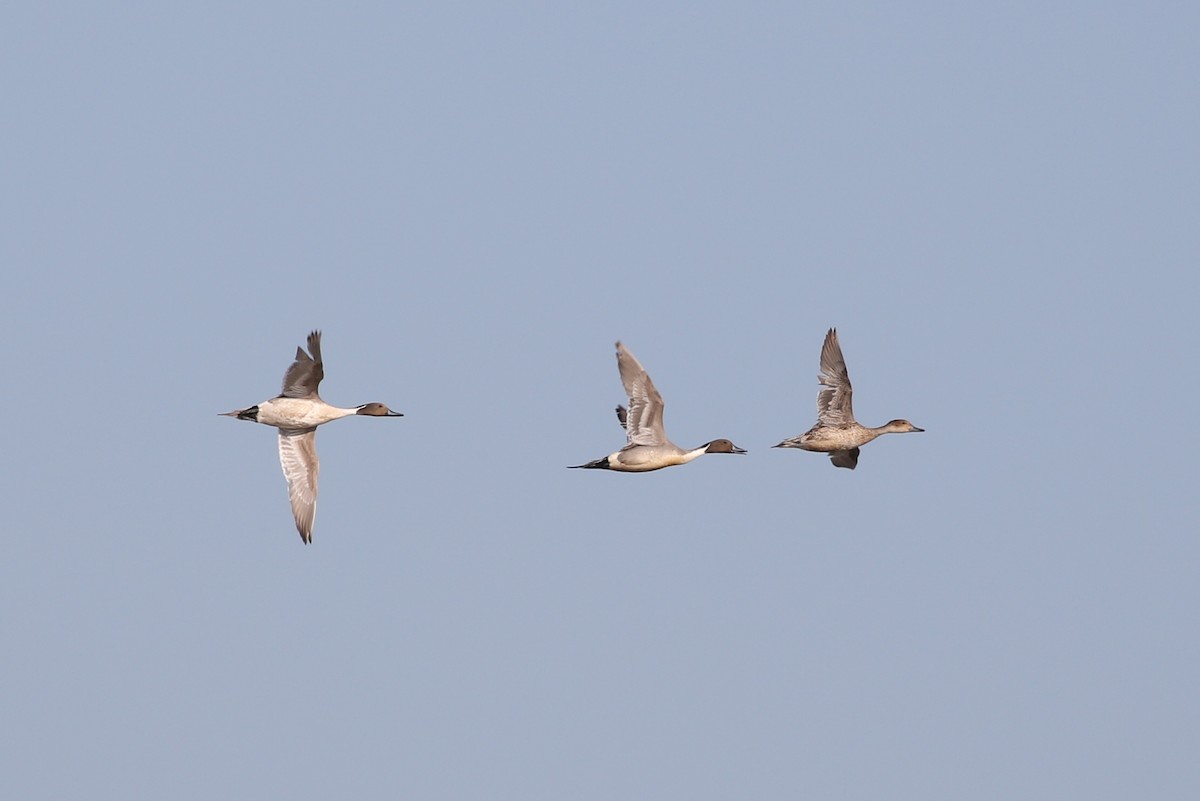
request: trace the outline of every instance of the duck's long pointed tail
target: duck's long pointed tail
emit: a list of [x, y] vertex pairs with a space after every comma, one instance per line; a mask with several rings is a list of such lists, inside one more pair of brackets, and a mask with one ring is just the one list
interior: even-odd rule
[[245, 409], [237, 410], [225, 413], [219, 413], [219, 416], [226, 416], [235, 417], [239, 419], [248, 420], [257, 422], [259, 407], [256, 405]]
[[607, 456], [581, 465], [567, 466], [571, 469], [611, 469], [609, 458]]

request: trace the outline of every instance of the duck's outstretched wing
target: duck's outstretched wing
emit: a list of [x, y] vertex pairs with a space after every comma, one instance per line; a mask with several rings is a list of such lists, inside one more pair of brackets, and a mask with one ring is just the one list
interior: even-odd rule
[[[651, 446], [663, 445], [667, 442], [663, 422], [663, 400], [643, 367], [621, 342], [616, 342], [616, 352], [620, 376], [630, 403], [622, 421], [626, 429], [629, 444]], [[623, 415], [618, 411], [619, 420]]]
[[280, 397], [299, 398], [317, 398], [318, 387], [324, 376], [320, 345], [321, 333], [313, 330], [306, 339], [310, 354], [298, 347], [295, 360], [285, 373]]
[[288, 486], [288, 493], [297, 529], [305, 543], [311, 543], [317, 496], [319, 464], [315, 447], [315, 428], [299, 430], [279, 429], [279, 451], [281, 464]]
[[819, 382], [826, 388], [819, 391], [817, 400], [818, 420], [822, 426], [836, 426], [854, 422], [852, 407], [852, 387], [838, 339], [836, 328], [830, 328], [826, 334], [821, 353]]

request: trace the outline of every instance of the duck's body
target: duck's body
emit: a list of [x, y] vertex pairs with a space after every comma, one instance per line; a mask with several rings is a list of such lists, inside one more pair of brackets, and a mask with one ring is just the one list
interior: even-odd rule
[[279, 430], [279, 449], [281, 464], [288, 486], [290, 499], [296, 525], [302, 539], [306, 544], [311, 542], [317, 495], [319, 463], [315, 447], [315, 427], [331, 421], [352, 415], [397, 417], [402, 416], [381, 403], [371, 403], [351, 408], [335, 407], [324, 402], [316, 392], [323, 377], [323, 364], [320, 349], [320, 331], [312, 331], [307, 340], [309, 353], [298, 347], [296, 358], [286, 372], [281, 395], [256, 405], [222, 414], [271, 426]]
[[617, 406], [617, 417], [626, 430], [628, 442], [623, 448], [603, 458], [572, 467], [590, 469], [606, 469], [624, 472], [647, 472], [687, 463], [706, 453], [746, 453], [727, 439], [717, 439], [690, 450], [682, 449], [667, 439], [663, 423], [663, 400], [650, 378], [636, 358], [618, 341], [616, 346], [619, 371], [629, 402], [628, 410], [622, 406]]
[[344, 417], [358, 414], [358, 408], [344, 408], [332, 406], [317, 398], [292, 398], [280, 396], [266, 401], [248, 409], [227, 413], [226, 416], [234, 416], [282, 429], [308, 429]]
[[706, 453], [746, 453], [743, 449], [738, 448], [727, 440], [715, 440], [700, 447], [687, 451], [669, 443], [665, 446], [628, 446], [605, 457], [572, 468], [608, 469], [626, 472], [647, 472], [673, 466], [684, 464]]
[[825, 338], [821, 353], [819, 382], [826, 387], [819, 392], [817, 402], [819, 422], [803, 434], [783, 441], [774, 447], [783, 448], [796, 448], [829, 454], [834, 466], [854, 469], [857, 464], [861, 447], [884, 433], [903, 433], [924, 431], [906, 420], [900, 419], [893, 420], [882, 426], [873, 428], [863, 426], [854, 419], [852, 408], [852, 389], [836, 330], [831, 328]]

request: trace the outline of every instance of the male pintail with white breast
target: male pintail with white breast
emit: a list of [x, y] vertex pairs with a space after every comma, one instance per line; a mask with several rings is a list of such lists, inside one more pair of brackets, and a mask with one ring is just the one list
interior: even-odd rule
[[351, 408], [339, 408], [326, 403], [318, 396], [318, 387], [324, 376], [320, 346], [321, 332], [313, 331], [307, 338], [308, 353], [298, 347], [295, 360], [285, 372], [281, 395], [254, 406], [221, 414], [276, 427], [279, 432], [279, 451], [282, 468], [287, 481], [290, 501], [298, 531], [306, 544], [311, 542], [317, 496], [319, 464], [315, 446], [315, 433], [317, 426], [347, 416], [403, 417], [381, 403], [370, 403]]
[[830, 328], [826, 334], [821, 353], [819, 382], [826, 388], [819, 391], [817, 402], [818, 423], [804, 434], [786, 440], [772, 447], [781, 448], [797, 448], [811, 451], [829, 453], [833, 466], [855, 469], [862, 446], [884, 433], [904, 433], [925, 431], [902, 419], [897, 419], [877, 428], [864, 427], [855, 421], [852, 410], [852, 388], [838, 338], [836, 329]]
[[746, 453], [727, 439], [717, 439], [691, 450], [683, 450], [666, 438], [663, 422], [663, 399], [642, 366], [621, 342], [616, 342], [616, 354], [620, 374], [629, 402], [628, 411], [621, 405], [616, 410], [619, 421], [626, 430], [628, 442], [622, 449], [598, 460], [570, 467], [592, 469], [606, 469], [625, 472], [646, 472], [689, 462], [706, 453]]

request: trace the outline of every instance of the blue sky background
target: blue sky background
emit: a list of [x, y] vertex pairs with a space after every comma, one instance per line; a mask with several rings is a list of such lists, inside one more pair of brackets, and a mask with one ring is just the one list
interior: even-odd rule
[[[7, 798], [830, 799], [1188, 798], [1200, 796], [1196, 461], [1198, 188], [1200, 12], [1185, 4], [600, 4], [112, 4], [38, 3], [4, 11], [0, 274], [7, 425], [0, 580], [0, 783]], [[216, 416], [270, 397], [309, 329], [325, 331], [325, 399], [340, 406], [383, 400], [407, 417], [340, 421], [320, 430], [321, 499], [312, 547], [294, 532], [272, 430]], [[562, 469], [613, 451], [624, 441], [611, 410], [623, 398], [611, 346], [620, 337], [639, 356], [667, 400], [667, 433], [687, 447], [724, 435], [750, 451], [641, 476]], [[884, 438], [864, 449], [858, 471], [834, 470], [824, 456], [768, 447], [813, 424], [820, 338], [837, 325], [865, 424], [906, 416], [928, 433]]]

